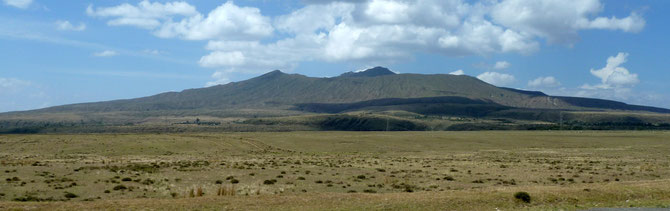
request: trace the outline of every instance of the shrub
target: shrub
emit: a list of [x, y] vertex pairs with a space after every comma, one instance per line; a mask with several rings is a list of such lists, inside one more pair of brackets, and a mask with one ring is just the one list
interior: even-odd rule
[[235, 184], [239, 183], [239, 180], [238, 179], [232, 179], [229, 181], [233, 184]]
[[520, 200], [526, 203], [530, 203], [531, 199], [531, 195], [530, 197], [529, 193], [525, 192], [518, 192], [514, 194], [514, 197], [518, 200]]
[[128, 177], [124, 177], [126, 178], [121, 179], [121, 181], [132, 181], [132, 179]]
[[366, 189], [362, 191], [365, 193], [377, 193], [377, 191], [372, 189]]
[[221, 180], [217, 180], [216, 179], [215, 184], [221, 184], [224, 182]]
[[272, 180], [265, 180], [263, 183], [263, 184], [268, 185], [272, 185], [276, 183], [276, 180], [274, 179], [270, 179]]
[[155, 183], [155, 181], [151, 179], [147, 179], [149, 178], [145, 179], [144, 181], [140, 182], [145, 185], [150, 185]]
[[296, 179], [298, 180], [305, 180], [306, 178], [301, 176]]
[[358, 175], [357, 178], [360, 179], [364, 179], [367, 177], [364, 175]]
[[442, 179], [449, 181], [454, 181], [454, 178], [451, 176], [446, 176]]
[[65, 198], [71, 199], [72, 198], [76, 198], [79, 196], [75, 194], [70, 192], [65, 192]]
[[127, 189], [127, 187], [123, 185], [118, 185], [114, 187], [113, 186], [113, 190], [123, 190]]

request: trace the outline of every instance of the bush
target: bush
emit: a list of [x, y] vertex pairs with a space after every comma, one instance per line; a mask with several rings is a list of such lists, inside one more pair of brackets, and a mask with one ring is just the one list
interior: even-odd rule
[[70, 192], [65, 192], [65, 198], [71, 199], [72, 198], [76, 198], [79, 196], [75, 194]]
[[123, 185], [118, 185], [114, 187], [113, 186], [113, 190], [123, 190], [127, 189], [127, 187]]
[[121, 181], [132, 181], [132, 179], [128, 177], [124, 177], [126, 178], [121, 179]]
[[148, 185], [154, 184], [155, 182], [154, 180], [150, 179], [146, 178], [148, 179], [145, 179], [145, 180], [141, 182], [141, 184]]
[[270, 180], [265, 180], [263, 183], [263, 184], [268, 185], [272, 185], [276, 183], [276, 180], [274, 179]]
[[230, 180], [231, 184], [235, 184], [239, 183], [239, 180], [237, 179], [232, 179]]
[[517, 199], [522, 201], [526, 203], [530, 203], [531, 199], [530, 195], [528, 194], [530, 193], [524, 192], [518, 192], [514, 194], [514, 197]]

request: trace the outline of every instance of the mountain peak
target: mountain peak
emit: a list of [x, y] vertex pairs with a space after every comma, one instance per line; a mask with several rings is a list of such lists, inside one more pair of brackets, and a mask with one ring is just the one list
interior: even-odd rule
[[379, 66], [376, 67], [372, 68], [370, 68], [362, 71], [348, 72], [344, 73], [339, 77], [373, 77], [387, 75], [392, 75], [396, 74], [387, 68]]
[[270, 72], [269, 72], [257, 77], [258, 78], [272, 78], [276, 77], [287, 74], [279, 70], [275, 70]]

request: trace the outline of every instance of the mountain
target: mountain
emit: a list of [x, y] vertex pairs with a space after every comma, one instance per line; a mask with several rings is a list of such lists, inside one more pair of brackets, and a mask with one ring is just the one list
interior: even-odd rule
[[395, 73], [388, 69], [384, 67], [377, 66], [377, 67], [372, 68], [361, 71], [347, 72], [340, 75], [340, 77], [373, 77], [387, 75], [394, 75]]
[[297, 74], [287, 74], [277, 70], [262, 75], [248, 80], [203, 88], [185, 90], [181, 92], [169, 92], [147, 97], [133, 99], [59, 106], [37, 110], [35, 112], [51, 112], [78, 111], [95, 112], [128, 111], [178, 110], [193, 109], [234, 109], [238, 108], [257, 109], [291, 109], [298, 105], [309, 103], [333, 104], [354, 103], [383, 99], [400, 99], [442, 97], [460, 97], [515, 108], [548, 109], [569, 109], [578, 110], [609, 109], [658, 112], [668, 113], [670, 110], [658, 108], [630, 105], [614, 101], [583, 98], [549, 96], [541, 92], [526, 91], [497, 87], [470, 76], [441, 74], [430, 75], [418, 74], [396, 74], [384, 67], [377, 67], [359, 72], [349, 72], [333, 78], [315, 78]]
[[179, 92], [169, 92], [143, 98], [65, 105], [30, 111], [0, 114], [0, 117], [15, 120], [27, 119], [38, 120], [44, 115], [54, 116], [65, 114], [72, 120], [96, 117], [98, 122], [110, 121], [119, 124], [124, 122], [114, 115], [147, 118], [153, 116], [200, 116], [204, 115], [221, 117], [246, 116], [289, 116], [324, 113], [328, 114], [361, 111], [403, 111], [427, 115], [452, 115], [482, 118], [502, 117], [516, 119], [539, 120], [550, 111], [613, 112], [643, 112], [670, 113], [669, 109], [632, 105], [614, 101], [585, 98], [549, 96], [541, 92], [520, 90], [494, 86], [470, 76], [441, 74], [397, 74], [384, 67], [375, 67], [364, 71], [348, 72], [336, 77], [324, 78], [309, 77], [297, 74], [289, 74], [276, 70], [248, 80], [203, 88], [190, 89]]

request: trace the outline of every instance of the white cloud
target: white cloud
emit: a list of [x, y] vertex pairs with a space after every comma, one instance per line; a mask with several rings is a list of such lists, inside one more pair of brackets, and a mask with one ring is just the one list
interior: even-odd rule
[[0, 112], [14, 111], [21, 110], [42, 108], [48, 106], [50, 96], [46, 94], [42, 88], [37, 84], [33, 83], [33, 82], [15, 78], [6, 78], [0, 77], [0, 101]]
[[272, 35], [274, 29], [270, 23], [270, 19], [264, 16], [262, 16], [259, 9], [250, 7], [239, 7], [229, 1], [210, 12], [206, 17], [199, 14], [189, 18], [177, 22], [167, 21], [154, 33], [158, 36], [167, 38], [174, 37], [180, 37], [184, 39], [195, 40], [222, 39], [229, 40], [255, 40]]
[[[226, 2], [213, 10], [205, 16], [197, 11], [195, 7], [185, 2], [154, 3], [144, 0], [136, 6], [125, 3], [114, 7], [99, 8], [95, 9], [91, 5], [87, 9], [87, 14], [91, 16], [109, 18], [108, 24], [113, 26], [128, 25], [152, 30], [156, 36], [167, 38], [176, 37], [189, 40], [234, 39], [253, 40], [265, 37], [271, 35], [274, 30], [270, 23], [270, 19], [261, 15], [259, 9], [250, 7], [238, 7], [231, 1]], [[183, 17], [179, 20], [174, 22], [174, 18]]]
[[620, 66], [627, 61], [628, 53], [619, 53], [615, 56], [611, 57], [608, 57], [606, 66], [600, 69], [596, 70], [590, 69], [591, 74], [601, 79], [601, 83], [600, 86], [605, 87], [614, 87], [631, 86], [639, 83], [638, 76], [639, 75], [629, 72], [627, 68]]
[[506, 69], [510, 67], [512, 65], [509, 62], [505, 61], [499, 61], [495, 63], [494, 68], [494, 69], [498, 69], [498, 70], [502, 69]]
[[207, 82], [204, 87], [208, 87], [217, 85], [226, 84], [230, 82], [230, 81], [226, 72], [230, 72], [228, 71], [217, 71], [211, 75], [211, 77], [215, 80], [213, 81]]
[[89, 16], [113, 18], [107, 22], [110, 25], [116, 26], [121, 25], [127, 25], [150, 29], [153, 29], [161, 25], [161, 21], [166, 21], [170, 19], [174, 16], [194, 16], [198, 14], [195, 7], [185, 2], [171, 2], [163, 4], [156, 2], [152, 3], [146, 0], [142, 0], [136, 6], [125, 3], [115, 7], [99, 8], [94, 8], [90, 4], [86, 10], [86, 12]]
[[58, 30], [67, 31], [82, 31], [86, 29], [86, 25], [84, 23], [80, 23], [80, 24], [76, 26], [72, 24], [68, 21], [57, 21], [56, 24]]
[[34, 0], [3, 0], [5, 4], [11, 6], [16, 7], [21, 9], [25, 9], [28, 8], [33, 1]]
[[463, 70], [460, 69], [455, 71], [449, 73], [449, 74], [454, 75], [463, 75], [465, 74]]
[[483, 81], [493, 85], [500, 86], [505, 86], [515, 82], [516, 80], [514, 76], [513, 75], [494, 72], [486, 72], [477, 76], [477, 78]]
[[611, 56], [607, 60], [606, 66], [597, 70], [591, 69], [590, 73], [600, 79], [601, 83], [595, 85], [585, 84], [580, 87], [581, 90], [577, 93], [579, 96], [594, 97], [620, 99], [626, 100], [633, 96], [632, 87], [638, 83], [639, 83], [638, 75], [621, 66], [621, 65], [627, 61], [628, 53], [619, 53], [615, 56]]
[[613, 17], [608, 18], [604, 17], [599, 17], [588, 23], [583, 28], [600, 29], [621, 30], [627, 32], [637, 32], [641, 31], [644, 27], [646, 23], [644, 19], [637, 14], [633, 12], [631, 15], [625, 18], [620, 19]]
[[373, 0], [368, 3], [364, 11], [365, 15], [378, 22], [383, 23], [395, 23], [404, 22], [409, 19], [408, 14], [407, 14], [410, 6], [407, 3], [403, 2], [387, 0]]
[[275, 19], [274, 26], [280, 31], [303, 35], [313, 33], [318, 30], [328, 31], [337, 24], [338, 18], [346, 18], [350, 19], [351, 13], [355, 8], [354, 4], [336, 2], [328, 4], [309, 5], [292, 12], [286, 15], [280, 16]]
[[167, 53], [164, 51], [162, 51], [154, 49], [145, 49], [143, 52], [147, 54], [155, 55], [159, 55]]
[[[110, 19], [108, 25], [130, 25], [148, 29], [155, 35], [164, 38], [177, 38], [189, 40], [208, 40], [207, 48], [210, 52], [198, 61], [201, 66], [235, 72], [257, 73], [275, 69], [290, 69], [305, 61], [352, 62], [381, 65], [411, 59], [416, 53], [436, 53], [448, 56], [487, 55], [499, 53], [513, 53], [528, 54], [540, 49], [540, 39], [572, 44], [577, 40], [577, 31], [588, 29], [605, 29], [636, 32], [644, 28], [644, 19], [636, 13], [624, 18], [598, 16], [604, 6], [597, 0], [571, 1], [547, 0], [513, 0], [472, 2], [459, 0], [408, 0], [326, 1], [315, 0], [305, 1], [306, 5], [287, 14], [273, 17], [263, 16], [258, 8], [237, 6], [231, 1], [222, 4], [205, 15], [197, 11], [192, 5], [182, 2], [154, 3], [145, 0], [136, 5], [122, 4], [114, 7], [98, 8], [89, 7], [86, 12], [92, 16]], [[510, 65], [501, 63], [500, 69]]]
[[553, 88], [561, 86], [561, 83], [552, 76], [548, 76], [546, 77], [539, 77], [535, 79], [528, 82], [528, 86], [530, 87], [541, 88]]
[[104, 50], [106, 51], [97, 52], [93, 54], [93, 56], [100, 57], [110, 57], [118, 55], [118, 52], [110, 50]]
[[238, 66], [245, 63], [245, 58], [241, 51], [237, 51], [229, 52], [215, 51], [206, 56], [202, 57], [199, 62], [201, 66], [206, 67], [231, 66]]
[[[595, 16], [605, 8], [598, 0], [585, 0], [575, 1], [553, 0], [504, 0], [492, 7], [491, 14], [493, 21], [511, 29], [535, 36], [545, 38], [552, 42], [568, 43], [571, 44], [578, 40], [577, 31], [584, 29], [602, 29], [621, 30], [627, 32], [637, 32], [643, 29], [646, 22], [640, 16], [634, 13], [627, 17], [623, 18], [618, 18], [614, 17], [608, 18]], [[590, 17], [596, 17], [591, 20]]]
[[29, 86], [31, 83], [28, 81], [21, 80], [14, 78], [0, 78], [0, 89], [1, 87], [0, 92], [6, 92], [11, 91], [22, 88], [23, 87]]

